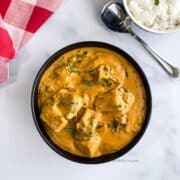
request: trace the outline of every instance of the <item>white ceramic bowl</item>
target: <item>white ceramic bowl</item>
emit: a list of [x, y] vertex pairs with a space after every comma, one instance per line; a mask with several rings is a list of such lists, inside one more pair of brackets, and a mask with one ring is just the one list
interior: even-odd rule
[[156, 30], [149, 28], [146, 26], [145, 26], [136, 20], [130, 11], [127, 3], [127, 0], [122, 0], [124, 7], [126, 11], [126, 12], [135, 24], [141, 28], [142, 29], [149, 32], [158, 33], [160, 34], [174, 32], [180, 30], [180, 27], [174, 28], [175, 29], [160, 30]]

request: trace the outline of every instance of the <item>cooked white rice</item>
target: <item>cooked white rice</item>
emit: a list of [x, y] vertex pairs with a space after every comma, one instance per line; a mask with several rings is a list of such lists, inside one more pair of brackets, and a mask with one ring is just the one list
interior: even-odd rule
[[141, 24], [155, 30], [163, 30], [172, 29], [178, 26], [180, 26], [180, 0], [157, 0], [159, 1], [153, 0], [127, 0], [127, 4], [129, 7], [129, 9], [132, 14], [137, 21]]

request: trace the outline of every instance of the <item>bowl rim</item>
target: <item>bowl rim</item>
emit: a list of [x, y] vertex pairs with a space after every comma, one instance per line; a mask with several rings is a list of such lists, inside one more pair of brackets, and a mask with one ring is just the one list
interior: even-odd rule
[[156, 30], [149, 28], [146, 26], [142, 24], [138, 21], [137, 21], [130, 11], [130, 10], [127, 4], [127, 0], [122, 0], [123, 5], [126, 12], [130, 18], [134, 23], [136, 25], [141, 28], [141, 29], [146, 31], [149, 32], [157, 34], [164, 34], [169, 33], [176, 32], [180, 30], [180, 27], [172, 28], [174, 29], [160, 30]]
[[[124, 51], [117, 47], [111, 44], [103, 42], [95, 41], [82, 41], [84, 42], [80, 42], [69, 45], [61, 49], [56, 52], [50, 57], [48, 59], [41, 67], [36, 76], [33, 85], [31, 95], [31, 109], [34, 122], [37, 129], [42, 138], [46, 143], [52, 149], [58, 154], [67, 159], [75, 162], [87, 164], [96, 164], [103, 163], [114, 160], [120, 157], [132, 149], [140, 140], [144, 134], [146, 130], [150, 120], [152, 107], [152, 101], [151, 90], [147, 79], [142, 69], [141, 68], [133, 58]], [[146, 93], [147, 99], [147, 110], [143, 125], [140, 131], [139, 132], [128, 145], [116, 152], [109, 154], [103, 155], [99, 157], [91, 158], [78, 156], [70, 153], [70, 152], [64, 150], [54, 143], [50, 138], [41, 122], [39, 115], [40, 115], [38, 105], [38, 89], [41, 78], [46, 70], [51, 65], [61, 56], [65, 53], [72, 50], [79, 48], [83, 48], [84, 47], [96, 47], [108, 49], [113, 51], [117, 53], [126, 58], [127, 61], [133, 65], [133, 66], [138, 72], [143, 82]]]

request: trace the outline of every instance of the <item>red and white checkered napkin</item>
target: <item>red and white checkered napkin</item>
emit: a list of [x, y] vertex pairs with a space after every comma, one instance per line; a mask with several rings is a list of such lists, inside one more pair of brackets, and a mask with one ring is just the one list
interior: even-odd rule
[[32, 36], [40, 27], [53, 13], [59, 6], [61, 4], [62, 0], [0, 0], [0, 83], [5, 81], [8, 80], [8, 62], [15, 56], [17, 52]]

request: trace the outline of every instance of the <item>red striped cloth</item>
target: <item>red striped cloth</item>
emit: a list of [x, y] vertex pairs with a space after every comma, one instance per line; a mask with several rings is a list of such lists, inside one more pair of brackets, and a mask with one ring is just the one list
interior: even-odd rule
[[8, 80], [8, 62], [15, 56], [18, 51], [32, 36], [40, 27], [53, 13], [59, 6], [61, 4], [62, 0], [0, 0], [0, 83], [5, 81]]

